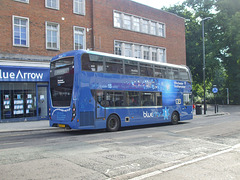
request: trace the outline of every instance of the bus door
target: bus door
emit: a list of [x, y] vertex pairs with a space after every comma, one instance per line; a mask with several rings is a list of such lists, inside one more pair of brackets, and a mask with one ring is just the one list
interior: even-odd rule
[[191, 111], [193, 111], [192, 106], [192, 94], [188, 93], [184, 93], [183, 96], [183, 104], [184, 106], [182, 114], [188, 118], [191, 116], [192, 116], [193, 112]]
[[101, 119], [106, 117], [106, 107], [105, 109], [106, 102], [105, 95], [104, 91], [100, 90], [96, 90], [95, 97], [95, 105], [96, 119]]

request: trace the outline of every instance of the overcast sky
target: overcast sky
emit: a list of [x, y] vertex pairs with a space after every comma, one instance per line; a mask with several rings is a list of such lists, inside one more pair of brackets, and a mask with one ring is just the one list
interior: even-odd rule
[[170, 7], [172, 5], [180, 3], [178, 4], [180, 4], [185, 0], [132, 0], [137, 2], [143, 4], [159, 9], [163, 7], [163, 6]]

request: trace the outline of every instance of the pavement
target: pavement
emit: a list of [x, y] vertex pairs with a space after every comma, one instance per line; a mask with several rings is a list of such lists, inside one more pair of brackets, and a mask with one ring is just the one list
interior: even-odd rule
[[[41, 120], [39, 121], [30, 121], [20, 122], [16, 122], [0, 123], [0, 133], [9, 132], [27, 131], [32, 131], [49, 130], [56, 130], [56, 127], [50, 127], [49, 124], [49, 120]], [[206, 114], [206, 115], [202, 113], [201, 115], [196, 115], [196, 113], [194, 110], [194, 118], [200, 118], [205, 117], [218, 116], [228, 114], [227, 112], [219, 112], [215, 114], [213, 106], [209, 106], [207, 111]]]

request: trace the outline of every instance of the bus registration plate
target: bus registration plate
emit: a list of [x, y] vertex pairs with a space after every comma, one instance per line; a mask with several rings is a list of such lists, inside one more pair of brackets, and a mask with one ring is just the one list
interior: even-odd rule
[[58, 127], [65, 128], [65, 125], [63, 124], [58, 124]]

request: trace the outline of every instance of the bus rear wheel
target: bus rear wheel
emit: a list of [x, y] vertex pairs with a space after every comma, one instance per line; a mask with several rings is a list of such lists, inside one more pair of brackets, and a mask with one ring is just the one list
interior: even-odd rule
[[119, 120], [118, 116], [114, 115], [110, 115], [107, 120], [107, 131], [111, 132], [118, 131], [118, 130], [120, 127], [120, 118]]
[[171, 122], [173, 125], [177, 125], [180, 119], [179, 120], [179, 115], [175, 110], [172, 114], [171, 118]]

